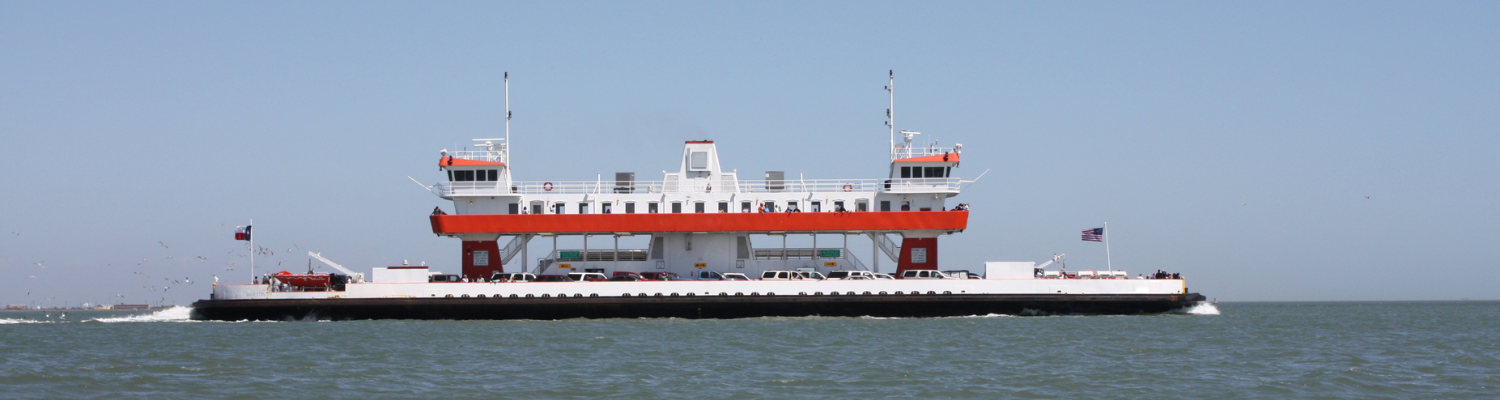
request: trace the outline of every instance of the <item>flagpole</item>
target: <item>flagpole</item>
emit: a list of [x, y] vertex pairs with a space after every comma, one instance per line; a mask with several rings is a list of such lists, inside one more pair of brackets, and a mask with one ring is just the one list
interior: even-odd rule
[[253, 219], [250, 219], [250, 225], [247, 225], [247, 235], [251, 235], [248, 237], [251, 246], [251, 250], [250, 259], [251, 257], [250, 271], [252, 278], [252, 284], [255, 278], [254, 273], [254, 264], [255, 248], [253, 242]]
[[1109, 231], [1107, 228], [1107, 221], [1104, 224], [1104, 241], [1106, 245], [1107, 266], [1112, 273], [1112, 263], [1110, 255], [1108, 235], [1109, 235]]

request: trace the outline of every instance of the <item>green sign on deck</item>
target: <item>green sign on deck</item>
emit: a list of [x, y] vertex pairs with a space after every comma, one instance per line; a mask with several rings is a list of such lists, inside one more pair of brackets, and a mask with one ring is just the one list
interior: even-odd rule
[[580, 251], [559, 251], [559, 259], [572, 260], [581, 260], [582, 256]]
[[819, 251], [819, 258], [837, 258], [841, 257], [841, 250], [837, 249], [823, 249]]

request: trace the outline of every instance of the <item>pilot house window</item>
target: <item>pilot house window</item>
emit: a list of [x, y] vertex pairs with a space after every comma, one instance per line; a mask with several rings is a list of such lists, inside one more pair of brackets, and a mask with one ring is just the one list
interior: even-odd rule
[[498, 181], [498, 170], [449, 170], [449, 175], [450, 181], [460, 182], [475, 181]]

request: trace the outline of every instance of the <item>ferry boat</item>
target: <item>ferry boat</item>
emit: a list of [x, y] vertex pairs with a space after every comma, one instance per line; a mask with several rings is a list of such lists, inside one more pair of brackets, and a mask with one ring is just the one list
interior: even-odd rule
[[[437, 162], [445, 180], [426, 187], [451, 205], [451, 213], [439, 206], [428, 216], [433, 234], [458, 240], [462, 256], [458, 274], [443, 274], [424, 265], [376, 267], [368, 278], [314, 253], [308, 254], [343, 272], [311, 277], [283, 272], [246, 284], [215, 284], [210, 298], [193, 303], [192, 318], [209, 320], [400, 319], [729, 318], [788, 316], [932, 317], [1001, 314], [1125, 314], [1170, 312], [1204, 301], [1178, 277], [1158, 274], [1158, 279], [1131, 279], [1124, 271], [1068, 272], [1046, 269], [1063, 256], [1044, 262], [987, 262], [983, 266], [939, 267], [938, 239], [965, 231], [970, 214], [967, 205], [952, 201], [970, 181], [958, 178], [963, 147], [914, 144], [918, 132], [895, 129], [893, 111], [888, 109], [890, 131], [889, 168], [879, 178], [807, 179], [772, 170], [751, 178], [723, 168], [715, 140], [685, 140], [676, 170], [654, 181], [637, 180], [635, 172], [615, 172], [613, 180], [525, 181], [513, 180], [508, 121], [504, 137], [473, 139], [478, 150], [440, 151]], [[864, 259], [849, 251], [848, 240], [871, 240], [871, 253]], [[536, 240], [551, 250], [531, 264], [528, 252]], [[558, 237], [582, 238], [582, 248], [558, 248]], [[787, 237], [808, 237], [812, 247], [787, 247]], [[647, 242], [646, 248], [619, 248], [621, 237]], [[881, 268], [881, 258], [895, 261], [893, 268]]]

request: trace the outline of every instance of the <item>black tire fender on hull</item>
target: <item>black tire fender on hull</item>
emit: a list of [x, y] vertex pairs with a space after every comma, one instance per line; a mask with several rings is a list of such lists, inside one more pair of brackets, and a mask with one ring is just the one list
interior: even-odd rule
[[676, 318], [699, 319], [824, 316], [841, 317], [946, 317], [996, 314], [1015, 315], [1080, 315], [1165, 313], [1190, 307], [1206, 300], [1200, 293], [1183, 294], [1004, 294], [805, 296], [750, 296], [542, 298], [423, 298], [314, 299], [200, 300], [193, 304], [191, 319], [229, 321], [254, 320], [477, 319], [523, 319], [546, 320], [581, 318]]

